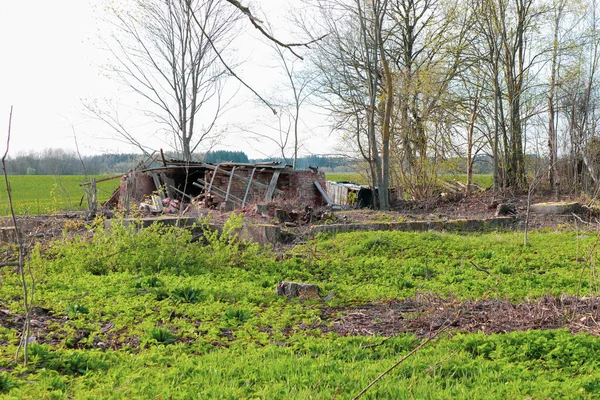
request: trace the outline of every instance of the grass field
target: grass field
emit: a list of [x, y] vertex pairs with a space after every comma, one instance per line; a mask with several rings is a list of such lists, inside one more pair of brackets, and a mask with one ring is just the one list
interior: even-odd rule
[[[84, 176], [74, 175], [53, 176], [49, 175], [29, 175], [27, 176], [9, 176], [15, 210], [18, 215], [30, 215], [49, 214], [64, 211], [82, 210], [87, 208], [87, 204], [83, 190], [80, 185], [85, 180]], [[359, 174], [353, 173], [326, 173], [326, 179], [336, 181], [348, 181], [360, 184], [367, 184], [367, 180]], [[98, 183], [99, 202], [107, 200], [119, 184], [119, 179]], [[0, 216], [9, 214], [7, 195], [3, 179], [0, 188]], [[485, 188], [492, 185], [491, 175], [474, 175], [474, 182]], [[466, 175], [454, 175], [443, 178], [450, 180], [460, 180], [466, 183]], [[105, 176], [94, 176], [98, 179]]]
[[[326, 179], [332, 181], [341, 182], [346, 181], [364, 185], [368, 184], [367, 178], [359, 173], [326, 173]], [[483, 188], [488, 188], [493, 186], [493, 176], [489, 174], [473, 174], [473, 183], [477, 184]], [[440, 178], [449, 181], [458, 181], [466, 183], [467, 179], [467, 174], [454, 174], [452, 175], [448, 175], [440, 176]]]
[[[87, 202], [80, 184], [86, 181], [84, 176], [78, 175], [30, 175], [24, 176], [14, 175], [9, 177], [15, 211], [19, 215], [29, 215], [46, 214], [69, 210], [81, 210], [87, 208]], [[119, 184], [119, 179], [98, 183], [98, 191], [99, 201], [107, 200]], [[6, 186], [3, 178], [0, 187], [0, 215], [8, 215], [10, 211], [8, 205]], [[98, 179], [105, 176], [94, 176]]]
[[[153, 228], [138, 232], [130, 228], [115, 228], [106, 232], [99, 223], [93, 241], [74, 239], [51, 247], [43, 256], [34, 252], [31, 265], [37, 284], [34, 305], [50, 309], [52, 316], [32, 347], [30, 367], [15, 366], [13, 358], [18, 339], [15, 328], [0, 325], [0, 395], [12, 399], [35, 398], [172, 398], [349, 399], [381, 373], [414, 349], [423, 340], [405, 332], [388, 338], [375, 334], [367, 336], [342, 336], [321, 331], [341, 316], [341, 310], [363, 304], [385, 304], [392, 299], [411, 298], [420, 293], [456, 299], [508, 299], [514, 302], [564, 294], [595, 295], [599, 293], [597, 270], [599, 233], [531, 232], [529, 247], [522, 246], [522, 232], [463, 235], [447, 233], [368, 232], [323, 236], [290, 250], [282, 257], [254, 244], [233, 241], [229, 235], [211, 235], [203, 245], [191, 242], [191, 233], [171, 228]], [[600, 396], [600, 340], [588, 334], [572, 334], [563, 329], [492, 334], [447, 332], [414, 355], [374, 386], [363, 399], [417, 398], [422, 399], [591, 399]], [[286, 299], [275, 295], [275, 283], [282, 280], [317, 283], [325, 294], [334, 292], [332, 301]], [[0, 310], [21, 313], [19, 280], [13, 269], [0, 269]], [[232, 220], [228, 228], [239, 226], [239, 220]], [[324, 317], [330, 311], [334, 319]]]

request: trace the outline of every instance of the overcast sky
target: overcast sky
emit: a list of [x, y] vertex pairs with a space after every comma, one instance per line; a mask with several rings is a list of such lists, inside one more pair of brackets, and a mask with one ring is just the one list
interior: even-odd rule
[[[108, 27], [101, 22], [104, 0], [48, 0], [8, 1], [0, 1], [0, 47], [3, 61], [0, 65], [0, 114], [2, 143], [0, 149], [4, 150], [10, 106], [14, 106], [10, 155], [29, 150], [40, 151], [46, 148], [75, 149], [74, 131], [82, 153], [91, 154], [106, 152], [137, 152], [136, 148], [123, 143], [107, 126], [93, 120], [85, 114], [81, 99], [119, 99], [132, 102], [138, 101], [104, 75], [101, 66], [108, 62], [108, 55], [99, 44]], [[230, 109], [219, 121], [219, 128], [225, 132], [218, 149], [243, 150], [252, 157], [277, 156], [277, 148], [267, 139], [257, 140], [240, 131], [240, 126], [275, 136], [274, 132], [255, 122], [269, 117], [269, 111], [264, 107], [255, 105], [256, 101], [245, 89], [240, 89], [230, 104]], [[246, 60], [236, 71], [251, 83], [255, 89], [265, 96], [281, 90], [282, 81], [277, 71], [268, 65], [275, 65], [272, 53], [249, 24], [244, 20], [239, 38], [234, 47], [240, 60]], [[306, 154], [327, 154], [332, 152], [337, 138], [330, 134], [323, 117], [307, 108], [303, 117], [301, 153]], [[290, 33], [284, 30], [289, 24], [285, 19], [286, 9], [282, 0], [255, 0], [252, 6], [260, 5], [281, 38], [289, 38]], [[145, 141], [155, 148], [168, 148], [168, 140], [155, 132], [157, 127], [150, 125], [141, 126], [125, 107], [123, 113], [138, 132], [148, 132]], [[234, 93], [240, 86], [232, 78], [228, 85], [228, 93]]]

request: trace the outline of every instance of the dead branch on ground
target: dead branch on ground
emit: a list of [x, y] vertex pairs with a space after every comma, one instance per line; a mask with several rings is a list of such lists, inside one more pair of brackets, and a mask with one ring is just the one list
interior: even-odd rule
[[374, 385], [386, 375], [401, 364], [407, 359], [414, 354], [427, 345], [460, 319], [461, 315], [460, 313], [452, 322], [447, 320], [445, 325], [444, 325], [431, 336], [399, 360], [389, 368], [377, 377], [359, 393], [352, 399], [355, 400], [359, 398], [363, 395]]

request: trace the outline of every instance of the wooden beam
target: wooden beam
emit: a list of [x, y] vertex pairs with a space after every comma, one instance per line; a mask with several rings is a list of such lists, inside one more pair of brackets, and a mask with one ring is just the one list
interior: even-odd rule
[[[262, 183], [258, 181], [255, 181], [252, 183], [262, 188], [268, 189], [269, 185], [265, 184]], [[248, 178], [242, 176], [238, 174], [234, 174], [236, 178], [237, 178], [245, 182], [249, 182]], [[226, 175], [231, 176], [231, 172], [222, 169], [218, 172], [220, 172]], [[275, 189], [275, 193], [280, 194], [284, 192], [278, 189]], [[254, 168], [253, 171], [254, 171], [258, 168]]]
[[214, 171], [213, 169], [213, 175], [211, 179], [210, 183], [207, 188], [207, 193], [211, 193], [210, 192], [212, 188], [213, 183], [217, 174], [218, 169], [220, 164], [218, 164], [215, 167]]
[[[117, 175], [109, 177], [98, 179], [95, 182], [97, 183], [115, 179], [120, 178], [127, 174], [119, 174], [121, 175]], [[91, 184], [91, 181], [87, 182], [85, 182], [78, 185], [80, 186], [86, 186]]]
[[256, 168], [253, 168], [249, 179], [248, 180], [248, 184], [245, 193], [242, 203], [242, 207], [244, 207], [249, 193], [253, 178]]
[[158, 194], [161, 200], [162, 200], [166, 197], [159, 177], [156, 173], [152, 173], [152, 177]]
[[[222, 198], [223, 199], [225, 199], [225, 191], [217, 187], [214, 187], [212, 193]], [[202, 188], [206, 188], [207, 184], [208, 183], [201, 179], [198, 179], [198, 182], [192, 182], [192, 184], [198, 187]], [[241, 204], [242, 200], [235, 196], [230, 194], [230, 200], [231, 200], [237, 203]]]
[[161, 180], [164, 184], [166, 187], [167, 196], [172, 199], [174, 198], [174, 193], [171, 188], [175, 186], [175, 181], [171, 178], [167, 177], [165, 173], [161, 171], [160, 176]]
[[229, 199], [231, 186], [232, 184], [233, 178], [235, 175], [235, 171], [236, 167], [234, 166], [230, 175], [229, 179], [226, 194], [225, 201], [226, 203]]
[[321, 194], [323, 198], [324, 198], [328, 205], [333, 205], [334, 203], [321, 186], [318, 181], [314, 181], [314, 185], [316, 186], [318, 190]]
[[173, 186], [170, 186], [170, 189], [175, 192], [182, 196], [182, 198], [188, 197], [191, 201], [193, 198], [193, 197], [187, 194]]
[[267, 193], [266, 193], [265, 197], [265, 201], [271, 201], [273, 196], [278, 179], [281, 171], [279, 169], [274, 171], [272, 178], [268, 187]]

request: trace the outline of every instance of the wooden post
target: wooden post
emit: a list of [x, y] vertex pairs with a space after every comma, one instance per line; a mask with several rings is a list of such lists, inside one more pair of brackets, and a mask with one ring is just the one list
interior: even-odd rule
[[315, 185], [322, 196], [329, 206], [330, 205], [334, 205], [334, 203], [321, 186], [318, 181], [314, 181], [314, 185]]
[[213, 172], [213, 175], [207, 189], [206, 190], [207, 193], [210, 193], [212, 186], [218, 171], [220, 164], [217, 164]]
[[126, 215], [129, 215], [130, 211], [130, 205], [132, 190], [133, 192], [134, 180], [133, 176], [130, 172], [127, 176], [126, 181], [126, 190], [125, 201]]
[[166, 176], [167, 175], [163, 172], [161, 173], [160, 174], [160, 178], [162, 182], [166, 188], [167, 196], [172, 199], [175, 197], [175, 193], [172, 189], [175, 185], [175, 181], [172, 179]]
[[229, 199], [230, 191], [234, 174], [235, 172], [236, 166], [233, 166], [231, 174], [229, 180], [225, 198], [225, 202], [226, 204]]
[[249, 193], [253, 178], [256, 168], [253, 168], [251, 173], [245, 193], [242, 203], [242, 207], [244, 207]]
[[97, 214], [97, 183], [95, 178], [91, 178], [90, 184], [85, 187], [85, 191], [88, 203], [88, 210], [91, 216]]
[[278, 169], [279, 170], [275, 170], [269, 185], [267, 192], [265, 196], [265, 201], [271, 201], [273, 196], [278, 179], [281, 171]]
[[166, 197], [159, 177], [156, 173], [152, 173], [152, 177], [158, 194], [161, 200], [162, 200]]

